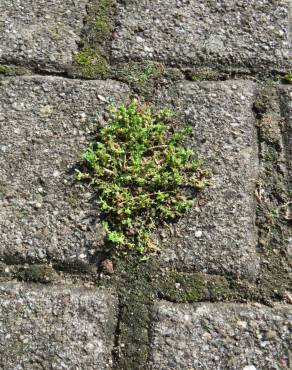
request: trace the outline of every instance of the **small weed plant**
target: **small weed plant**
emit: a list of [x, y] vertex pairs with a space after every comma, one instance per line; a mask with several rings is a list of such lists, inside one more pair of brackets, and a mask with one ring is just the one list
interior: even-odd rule
[[143, 254], [157, 247], [153, 241], [152, 235], [162, 221], [169, 221], [178, 218], [192, 205], [194, 193], [208, 185], [210, 180], [208, 172], [196, 158], [192, 150], [182, 145], [185, 137], [191, 134], [191, 128], [186, 128], [175, 132], [171, 131], [171, 112], [167, 110], [154, 111], [150, 106], [140, 104], [135, 99], [128, 105], [122, 105], [112, 109], [112, 117], [106, 126], [100, 130], [97, 141], [90, 146], [82, 156], [85, 161], [84, 171], [78, 171], [78, 179], [88, 181], [96, 190], [98, 204], [103, 215], [103, 225], [107, 234], [107, 239], [121, 251], [133, 250]]
[[291, 84], [292, 82], [292, 72], [287, 74], [283, 77], [284, 82]]

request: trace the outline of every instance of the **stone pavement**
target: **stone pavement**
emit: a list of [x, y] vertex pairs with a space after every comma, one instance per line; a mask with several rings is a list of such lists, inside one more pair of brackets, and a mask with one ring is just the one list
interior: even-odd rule
[[79, 369], [112, 368], [111, 351], [113, 347], [117, 310], [117, 300], [109, 292], [81, 287], [65, 287], [61, 285], [53, 287], [35, 286], [16, 283], [9, 283], [1, 285], [1, 337], [0, 341], [1, 357], [0, 364], [3, 369], [55, 369], [74, 368]]
[[[64, 369], [94, 370], [100, 369], [267, 370], [292, 369], [291, 326], [291, 302], [292, 211], [291, 200], [292, 170], [291, 1], [252, 1], [146, 0], [18, 1], [2, 0], [0, 6], [0, 343], [0, 368], [5, 370]], [[170, 107], [176, 114], [177, 126], [192, 125], [194, 134], [188, 141], [212, 173], [212, 186], [198, 195], [194, 206], [187, 215], [169, 227], [160, 230], [160, 252], [143, 261], [137, 255], [120, 256], [111, 252], [105, 242], [94, 194], [90, 188], [76, 181], [75, 171], [80, 165], [80, 154], [94, 138], [109, 116], [108, 106], [130, 101], [134, 96], [157, 107]], [[114, 272], [105, 270], [105, 260], [112, 260]]]
[[152, 331], [151, 356], [151, 364], [153, 369], [215, 369], [219, 368], [226, 369], [243, 369], [254, 368], [267, 369], [288, 368], [289, 335], [291, 334], [291, 325], [292, 315], [291, 310], [282, 306], [271, 308], [258, 305], [222, 304], [202, 303], [194, 305], [175, 304], [164, 302], [160, 302], [154, 306], [153, 313], [154, 323]]

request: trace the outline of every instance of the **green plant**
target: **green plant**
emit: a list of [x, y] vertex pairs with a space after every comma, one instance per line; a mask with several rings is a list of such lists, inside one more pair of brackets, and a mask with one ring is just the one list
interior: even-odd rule
[[205, 77], [203, 73], [193, 73], [191, 76], [191, 80], [194, 81], [200, 81], [204, 80], [204, 76]]
[[292, 73], [289, 73], [284, 76], [283, 77], [283, 81], [291, 84], [292, 82]]
[[96, 47], [97, 48], [83, 48], [74, 56], [74, 60], [77, 65], [79, 65], [82, 71], [86, 77], [94, 77], [97, 75], [104, 75], [108, 70], [108, 65], [106, 60], [100, 48]]
[[193, 191], [191, 196], [186, 195], [191, 190], [196, 191], [208, 185], [210, 177], [207, 170], [202, 168], [202, 163], [196, 159], [192, 150], [182, 145], [184, 138], [191, 133], [191, 129], [187, 128], [171, 133], [169, 122], [172, 115], [167, 109], [156, 112], [149, 106], [140, 104], [135, 100], [126, 106], [122, 105], [112, 109], [113, 117], [106, 126], [100, 130], [97, 142], [93, 143], [81, 157], [87, 162], [84, 172], [78, 171], [78, 180], [88, 180], [97, 190], [97, 202], [104, 216], [103, 224], [106, 231], [108, 240], [121, 249], [130, 249], [135, 250], [142, 254], [151, 249], [154, 245], [151, 234], [161, 222], [177, 218], [183, 214], [192, 204]]
[[127, 83], [135, 83], [139, 85], [139, 86], [144, 85], [152, 79], [155, 79], [163, 74], [163, 67], [160, 63], [148, 62], [146, 63], [128, 63], [119, 71], [119, 75], [122, 75]]
[[0, 65], [0, 74], [5, 74], [9, 73], [9, 67], [8, 66]]
[[96, 30], [98, 33], [98, 37], [100, 41], [103, 41], [109, 37], [110, 37], [112, 29], [111, 24], [112, 10], [113, 4], [112, 0], [99, 0], [98, 5], [96, 9], [95, 20], [95, 26]]
[[12, 65], [1, 65], [0, 63], [0, 75], [13, 76], [25, 74], [29, 74], [29, 71], [24, 67]]

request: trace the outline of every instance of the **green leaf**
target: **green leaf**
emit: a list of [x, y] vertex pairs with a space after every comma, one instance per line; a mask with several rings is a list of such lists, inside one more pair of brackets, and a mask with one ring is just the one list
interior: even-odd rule
[[123, 234], [116, 231], [112, 231], [108, 233], [108, 240], [114, 243], [119, 244], [124, 244], [125, 240], [124, 236]]

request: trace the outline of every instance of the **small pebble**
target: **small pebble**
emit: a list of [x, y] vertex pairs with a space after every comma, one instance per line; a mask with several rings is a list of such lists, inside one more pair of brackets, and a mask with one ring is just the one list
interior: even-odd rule
[[105, 259], [105, 260], [101, 262], [101, 266], [104, 273], [111, 274], [115, 273], [114, 272], [113, 263], [110, 259]]
[[42, 259], [46, 257], [46, 254], [44, 250], [40, 249], [39, 251], [38, 249], [38, 255], [40, 259]]
[[106, 102], [107, 100], [104, 96], [100, 95], [97, 95], [98, 99], [103, 102]]
[[200, 238], [202, 235], [202, 231], [201, 230], [197, 230], [195, 233], [195, 237], [198, 238]]

